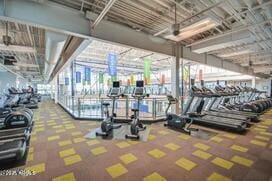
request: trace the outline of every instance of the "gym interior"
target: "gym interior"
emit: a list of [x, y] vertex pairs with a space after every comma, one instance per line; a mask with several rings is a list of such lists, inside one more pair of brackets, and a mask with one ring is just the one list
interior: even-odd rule
[[41, 180], [49, 181], [130, 180], [158, 181], [175, 180], [202, 181], [245, 180], [272, 181], [272, 76], [272, 0], [0, 0], [0, 177], [0, 181]]

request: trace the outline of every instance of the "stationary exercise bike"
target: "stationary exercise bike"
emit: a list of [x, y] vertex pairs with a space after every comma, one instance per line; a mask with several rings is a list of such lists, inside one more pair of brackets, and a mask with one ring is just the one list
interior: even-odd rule
[[110, 103], [106, 102], [101, 104], [105, 107], [104, 110], [105, 118], [102, 122], [100, 128], [101, 126], [101, 132], [100, 130], [96, 132], [96, 135], [99, 136], [108, 136], [110, 132], [114, 129], [117, 129], [121, 127], [121, 125], [119, 124], [114, 124], [114, 120], [116, 116], [115, 109], [115, 105], [116, 99], [120, 97], [121, 96], [120, 92], [120, 88], [119, 81], [115, 81], [113, 82], [113, 86], [110, 90], [108, 95], [107, 96], [112, 99], [112, 113], [113, 114], [109, 115], [109, 111], [108, 106], [109, 108]]
[[131, 96], [137, 100], [137, 108], [133, 108], [130, 110], [132, 110], [134, 114], [131, 116], [130, 129], [130, 134], [125, 135], [126, 138], [129, 139], [127, 138], [136, 139], [140, 139], [139, 132], [145, 130], [146, 128], [146, 126], [141, 123], [139, 118], [139, 114], [140, 102], [142, 100], [146, 97], [149, 97], [149, 94], [146, 94], [145, 91], [144, 86], [144, 82], [142, 81], [136, 81], [136, 89], [135, 87]]
[[[193, 122], [193, 121], [191, 118], [188, 124], [187, 123], [187, 120], [189, 119], [175, 114], [171, 113], [168, 112], [171, 106], [172, 105], [178, 103], [178, 100], [171, 95], [167, 95], [168, 103], [168, 105], [165, 112], [166, 116], [166, 123], [163, 125], [171, 128], [175, 128], [181, 130], [186, 133], [190, 134], [192, 130], [193, 131], [198, 131], [198, 129], [194, 128], [190, 128], [190, 127]], [[187, 125], [186, 127], [186, 123]]]

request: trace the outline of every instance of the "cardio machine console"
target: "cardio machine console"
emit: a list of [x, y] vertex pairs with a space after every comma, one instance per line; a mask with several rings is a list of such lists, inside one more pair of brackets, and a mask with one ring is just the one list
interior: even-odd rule
[[109, 93], [109, 96], [118, 96], [120, 93], [120, 85], [119, 81], [114, 81], [113, 83], [113, 87], [111, 89]]
[[179, 101], [171, 95], [167, 95], [168, 102], [172, 104], [175, 104]]
[[134, 90], [134, 95], [136, 96], [140, 96], [144, 95], [144, 82], [142, 81], [136, 81], [136, 88]]

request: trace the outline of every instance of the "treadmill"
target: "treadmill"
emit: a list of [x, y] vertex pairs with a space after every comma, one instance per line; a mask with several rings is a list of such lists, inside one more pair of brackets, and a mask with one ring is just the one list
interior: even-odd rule
[[205, 81], [201, 80], [201, 84], [202, 90], [205, 94], [210, 95], [210, 100], [208, 100], [208, 102], [203, 112], [206, 114], [220, 117], [236, 119], [241, 120], [247, 122], [248, 125], [250, 125], [251, 117], [247, 116], [241, 115], [232, 114], [223, 112], [219, 112], [215, 109], [213, 110], [211, 109], [213, 105], [217, 98], [221, 96], [220, 94], [215, 93], [211, 90], [204, 86], [204, 82]]
[[16, 137], [18, 138], [13, 138], [2, 140], [0, 140], [0, 160], [11, 159], [9, 158], [14, 158], [17, 160], [19, 160], [23, 158], [26, 152], [27, 146], [27, 142], [25, 138], [23, 137]]
[[[194, 84], [194, 79], [191, 79], [191, 82], [190, 97], [187, 102], [183, 111], [183, 114], [185, 114], [189, 116], [189, 118], [193, 119], [193, 121], [199, 124], [221, 128], [229, 129], [238, 132], [244, 132], [247, 128], [247, 122], [243, 120], [228, 118], [221, 117], [207, 114], [203, 113], [202, 110], [203, 106], [201, 106], [199, 106], [204, 104], [204, 98], [210, 97], [211, 95], [206, 93], [201, 89], [197, 88]], [[197, 108], [201, 107], [201, 111]]]
[[[246, 116], [250, 118], [252, 122], [258, 122], [259, 120], [259, 115], [255, 113], [251, 112], [242, 111], [233, 109], [229, 109], [225, 107], [223, 107], [219, 108], [220, 103], [224, 101], [222, 100], [227, 96], [233, 96], [234, 93], [231, 93], [226, 90], [221, 86], [219, 85], [219, 81], [217, 81], [217, 86], [215, 88], [215, 93], [220, 94], [221, 96], [220, 100], [215, 100], [214, 103], [211, 108], [213, 110], [215, 110], [219, 112], [227, 113], [235, 115], [241, 115]], [[239, 95], [239, 93], [235, 93], [238, 95]], [[236, 90], [238, 91], [237, 88]], [[216, 102], [218, 103], [215, 103]]]
[[[31, 125], [28, 120], [24, 119], [22, 120], [18, 119], [18, 120], [12, 118], [8, 119], [10, 115], [7, 116], [0, 119], [0, 161], [2, 160], [14, 158], [17, 160], [24, 158], [26, 152], [27, 146], [29, 143], [30, 137]], [[16, 119], [16, 116], [12, 117]]]

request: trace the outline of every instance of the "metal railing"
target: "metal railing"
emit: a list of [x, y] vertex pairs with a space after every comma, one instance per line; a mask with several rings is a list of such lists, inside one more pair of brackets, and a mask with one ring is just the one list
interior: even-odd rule
[[[75, 117], [81, 119], [104, 119], [103, 111], [104, 113], [102, 103], [106, 102], [110, 102], [109, 111], [111, 111], [112, 107], [112, 100], [106, 97], [88, 97], [64, 95], [59, 95], [59, 103], [71, 114]], [[152, 121], [163, 119], [165, 118], [165, 110], [167, 106], [168, 102], [166, 97], [152, 97], [150, 98], [146, 98], [142, 100], [139, 106], [139, 115], [141, 120]], [[137, 101], [133, 98], [128, 97], [124, 98], [116, 99], [115, 107], [115, 111], [118, 120], [129, 120], [133, 112], [130, 110], [137, 107]]]

